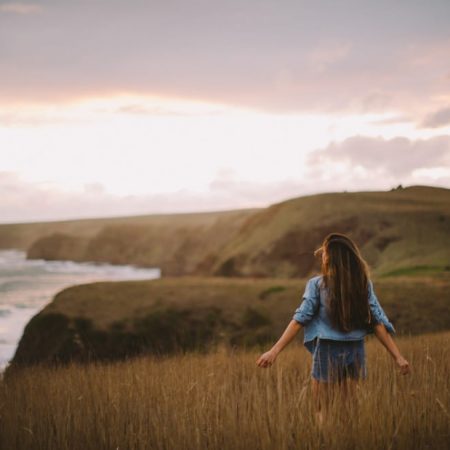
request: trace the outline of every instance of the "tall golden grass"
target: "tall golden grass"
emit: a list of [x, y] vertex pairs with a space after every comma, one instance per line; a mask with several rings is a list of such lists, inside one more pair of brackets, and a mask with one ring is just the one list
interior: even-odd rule
[[1, 381], [0, 398], [0, 443], [2, 449], [90, 450], [113, 449], [234, 449], [378, 449], [449, 449], [450, 398], [450, 359], [449, 350], [450, 332], [412, 337], [398, 337], [397, 343], [412, 367], [411, 375], [403, 376], [398, 373], [390, 356], [373, 337], [366, 338], [368, 378], [359, 386], [355, 400], [345, 408], [337, 391], [333, 395], [328, 421], [321, 426], [316, 422], [310, 382], [311, 357], [301, 345], [292, 344], [282, 352], [271, 368], [263, 369], [256, 366], [257, 350], [220, 348], [209, 354], [192, 353], [161, 358], [144, 357], [113, 364], [70, 365], [56, 368], [33, 366]]

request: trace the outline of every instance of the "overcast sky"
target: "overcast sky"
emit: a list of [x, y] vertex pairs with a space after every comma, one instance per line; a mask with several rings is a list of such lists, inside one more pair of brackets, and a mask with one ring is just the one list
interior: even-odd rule
[[291, 197], [330, 191], [385, 190], [397, 185], [425, 184], [450, 187], [450, 1], [417, 1], [189, 0], [120, 0], [0, 2], [0, 222], [14, 222], [166, 212], [203, 211], [265, 206]]

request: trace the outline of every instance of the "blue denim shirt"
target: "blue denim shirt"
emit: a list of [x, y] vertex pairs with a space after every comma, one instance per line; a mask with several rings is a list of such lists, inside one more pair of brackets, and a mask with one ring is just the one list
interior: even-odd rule
[[[342, 332], [333, 327], [331, 323], [325, 308], [325, 303], [327, 296], [327, 291], [321, 282], [323, 275], [318, 275], [309, 279], [306, 285], [301, 304], [295, 311], [292, 318], [304, 326], [304, 344], [308, 349], [308, 343], [318, 336], [320, 338], [338, 340], [358, 340], [363, 339], [367, 334], [374, 333], [370, 327], [362, 329], [355, 329], [348, 332]], [[388, 319], [375, 294], [372, 281], [369, 280], [368, 296], [370, 309], [375, 323], [383, 323], [390, 334], [396, 334], [396, 330]]]

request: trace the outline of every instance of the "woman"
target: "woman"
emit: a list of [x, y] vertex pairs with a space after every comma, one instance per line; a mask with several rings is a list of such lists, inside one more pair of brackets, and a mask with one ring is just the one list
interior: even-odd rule
[[393, 357], [402, 374], [407, 374], [410, 370], [408, 361], [402, 356], [391, 335], [396, 332], [379, 303], [374, 291], [372, 282], [369, 278], [369, 270], [356, 245], [350, 238], [340, 233], [332, 233], [325, 237], [321, 247], [314, 252], [315, 256], [321, 254], [322, 260], [321, 275], [315, 276], [308, 280], [301, 304], [296, 310], [291, 321], [280, 338], [271, 349], [260, 356], [256, 362], [259, 367], [266, 368], [273, 364], [277, 356], [294, 338], [304, 325], [304, 345], [312, 355], [312, 389], [317, 402], [319, 420], [323, 419], [321, 412], [321, 399], [324, 394], [326, 399], [329, 385], [337, 385], [342, 388], [345, 395], [354, 390], [356, 381], [366, 378], [367, 373], [365, 361], [364, 336], [369, 333], [374, 333], [381, 343]]

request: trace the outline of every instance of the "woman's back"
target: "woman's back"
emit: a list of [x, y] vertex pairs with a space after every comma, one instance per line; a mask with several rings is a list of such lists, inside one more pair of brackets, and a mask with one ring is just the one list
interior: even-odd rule
[[[368, 334], [373, 332], [373, 327], [369, 325], [363, 328], [356, 328], [346, 332], [336, 328], [332, 322], [329, 312], [329, 289], [324, 286], [323, 275], [318, 275], [311, 278], [307, 281], [305, 289], [300, 306], [296, 309], [292, 318], [305, 327], [304, 340], [305, 345], [317, 337], [326, 339], [343, 340], [357, 340], [362, 339]], [[379, 302], [374, 290], [372, 281], [370, 279], [368, 285], [367, 299], [373, 323], [383, 323], [388, 331], [392, 334], [396, 333], [395, 328], [389, 320]]]

